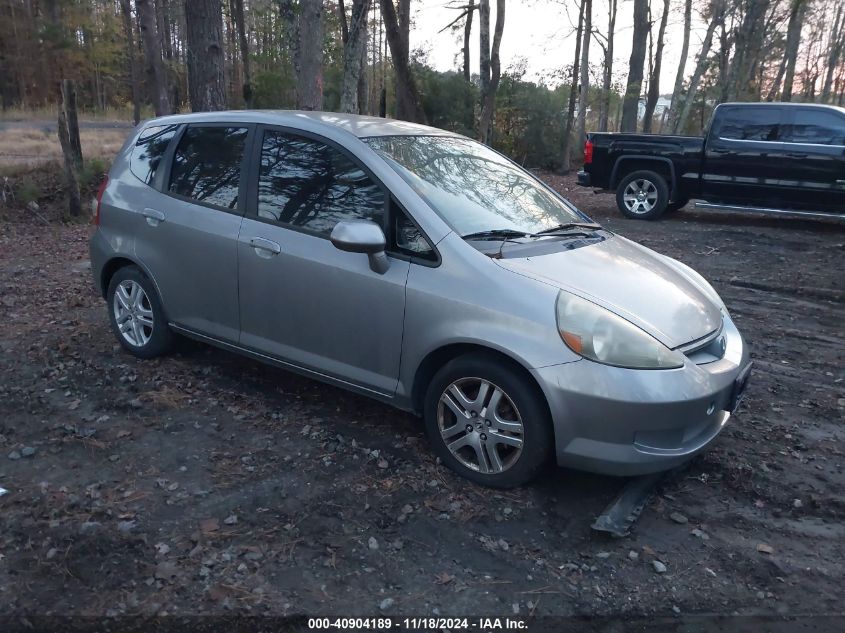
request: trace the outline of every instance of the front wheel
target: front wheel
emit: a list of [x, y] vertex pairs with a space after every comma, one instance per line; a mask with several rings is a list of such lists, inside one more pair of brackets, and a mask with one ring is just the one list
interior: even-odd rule
[[652, 220], [658, 219], [665, 211], [669, 202], [669, 189], [665, 179], [658, 173], [646, 170], [633, 172], [622, 179], [617, 188], [616, 199], [619, 210], [628, 218]]
[[434, 377], [425, 395], [424, 414], [426, 433], [434, 451], [446, 465], [462, 476], [482, 485], [498, 488], [509, 488], [521, 485], [533, 479], [549, 460], [553, 446], [552, 428], [548, 408], [542, 393], [528, 377], [491, 356], [483, 354], [472, 354], [451, 360]]

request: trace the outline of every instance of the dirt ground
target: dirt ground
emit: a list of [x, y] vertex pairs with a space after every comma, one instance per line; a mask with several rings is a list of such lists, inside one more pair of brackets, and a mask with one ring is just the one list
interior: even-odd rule
[[845, 474], [843, 470], [845, 399], [844, 224], [683, 212], [657, 223], [626, 221], [616, 211], [611, 197], [575, 187], [571, 178], [548, 177], [555, 186], [608, 228], [693, 266], [713, 282], [749, 343], [756, 366], [745, 402], [710, 451], [664, 483], [627, 539], [612, 539], [591, 531], [590, 524], [625, 481], [552, 468], [534, 485], [504, 493], [475, 487], [437, 464], [427, 449], [419, 420], [383, 405], [204, 345], [188, 344], [178, 355], [142, 362], [121, 352], [109, 331], [104, 302], [94, 293], [86, 266], [88, 227], [6, 218], [0, 225], [0, 485], [9, 492], [0, 497], [0, 611], [4, 614], [325, 614], [682, 616], [689, 614], [841, 614], [845, 569]]

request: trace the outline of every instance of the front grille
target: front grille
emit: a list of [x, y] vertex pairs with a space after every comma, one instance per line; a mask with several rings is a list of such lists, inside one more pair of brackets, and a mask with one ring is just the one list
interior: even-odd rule
[[724, 356], [726, 346], [726, 342], [723, 323], [720, 327], [705, 336], [680, 346], [678, 350], [683, 353], [695, 363], [699, 365], [710, 363], [719, 360]]

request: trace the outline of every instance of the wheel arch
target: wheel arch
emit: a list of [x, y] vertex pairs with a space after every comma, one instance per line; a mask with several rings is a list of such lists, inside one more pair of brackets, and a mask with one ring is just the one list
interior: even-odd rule
[[654, 171], [666, 179], [669, 190], [669, 201], [674, 200], [677, 193], [677, 181], [674, 164], [669, 158], [653, 156], [622, 156], [617, 159], [611, 172], [609, 188], [614, 191], [626, 176], [636, 171], [643, 170]]
[[107, 297], [108, 289], [111, 280], [118, 270], [130, 266], [135, 266], [141, 271], [143, 275], [149, 279], [153, 285], [161, 302], [162, 298], [161, 293], [155, 279], [146, 266], [136, 260], [121, 254], [110, 258], [103, 266], [100, 272], [100, 286], [102, 295], [104, 299]]
[[428, 353], [419, 364], [415, 373], [411, 393], [411, 407], [413, 412], [419, 414], [423, 411], [423, 402], [427, 388], [438, 371], [453, 359], [470, 354], [482, 354], [487, 355], [499, 362], [508, 366], [528, 380], [536, 390], [547, 410], [549, 410], [548, 398], [536, 378], [524, 363], [501, 350], [483, 344], [470, 342], [458, 342], [444, 345]]

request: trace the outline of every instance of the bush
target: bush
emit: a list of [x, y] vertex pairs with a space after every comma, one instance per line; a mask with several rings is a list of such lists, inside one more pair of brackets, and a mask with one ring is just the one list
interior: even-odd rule
[[19, 185], [15, 194], [17, 201], [22, 205], [26, 205], [41, 198], [43, 194], [39, 186], [33, 181], [29, 179], [25, 179]]

